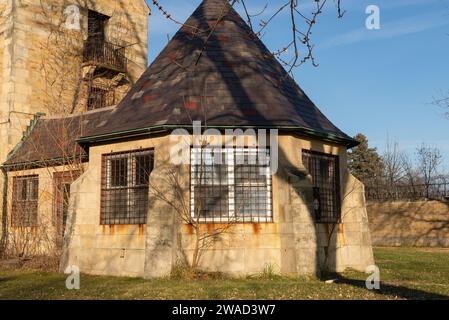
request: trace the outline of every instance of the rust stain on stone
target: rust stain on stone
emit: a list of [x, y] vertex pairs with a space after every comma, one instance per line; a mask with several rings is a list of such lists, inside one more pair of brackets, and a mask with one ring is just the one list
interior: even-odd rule
[[145, 232], [145, 225], [141, 224], [140, 223], [138, 230], [138, 232], [139, 236], [143, 236]]
[[255, 223], [252, 225], [253, 229], [253, 233], [256, 235], [258, 235], [259, 234], [261, 229], [261, 225], [259, 223]]
[[115, 226], [114, 225], [110, 225], [109, 228], [109, 233], [110, 235], [114, 235], [115, 233]]
[[189, 235], [193, 235], [194, 231], [193, 229], [193, 225], [192, 224], [188, 224], [186, 225], [187, 231], [187, 232]]
[[125, 234], [128, 230], [129, 226], [123, 225], [118, 225], [116, 226], [117, 230], [117, 233], [120, 234]]
[[214, 224], [209, 223], [208, 222], [205, 226], [208, 234], [210, 234], [214, 232], [215, 228]]

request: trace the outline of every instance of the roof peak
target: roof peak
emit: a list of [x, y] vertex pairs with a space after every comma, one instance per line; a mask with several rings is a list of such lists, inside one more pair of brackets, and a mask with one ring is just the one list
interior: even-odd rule
[[350, 139], [325, 117], [288, 74], [282, 66], [227, 0], [204, 0], [182, 26], [109, 117], [98, 127], [97, 136], [114, 136], [121, 133], [152, 128], [159, 126], [191, 126], [193, 120], [199, 120], [211, 127], [271, 127], [295, 129], [299, 131], [333, 135], [345, 139]]

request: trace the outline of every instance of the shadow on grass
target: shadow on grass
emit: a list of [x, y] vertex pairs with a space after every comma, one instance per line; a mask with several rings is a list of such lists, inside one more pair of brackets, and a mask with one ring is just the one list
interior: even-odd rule
[[3, 282], [13, 281], [17, 279], [17, 277], [15, 276], [11, 276], [1, 277], [0, 275], [0, 283]]
[[[379, 294], [391, 296], [396, 296], [400, 298], [412, 300], [449, 300], [449, 296], [436, 293], [427, 292], [419, 289], [415, 289], [402, 286], [398, 286], [387, 284], [381, 282], [380, 286], [380, 290], [374, 291]], [[337, 283], [349, 285], [367, 290], [365, 280], [352, 279], [344, 277], [345, 276], [339, 275], [335, 278], [337, 279]]]

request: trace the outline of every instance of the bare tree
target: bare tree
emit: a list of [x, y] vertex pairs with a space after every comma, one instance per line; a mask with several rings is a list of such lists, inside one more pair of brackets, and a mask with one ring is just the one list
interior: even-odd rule
[[431, 184], [432, 184], [437, 175], [439, 167], [442, 162], [442, 155], [440, 151], [437, 147], [427, 145], [424, 143], [416, 149], [416, 154], [417, 158], [418, 168], [421, 173], [424, 183], [426, 191], [426, 197], [429, 198]]
[[422, 178], [419, 171], [416, 167], [413, 160], [412, 159], [408, 154], [403, 154], [402, 157], [402, 161], [405, 172], [405, 179], [407, 186], [409, 186], [413, 194], [417, 194], [418, 191], [417, 188], [422, 182]]
[[[287, 68], [287, 72], [292, 74], [293, 69], [303, 65], [308, 62], [311, 62], [313, 66], [318, 66], [314, 54], [314, 50], [315, 46], [312, 40], [312, 35], [319, 18], [330, 4], [334, 4], [338, 18], [342, 18], [346, 11], [342, 9], [341, 0], [315, 0], [311, 1], [301, 0], [286, 0], [280, 4], [275, 4], [274, 8], [270, 8], [274, 13], [265, 19], [257, 19], [268, 10], [268, 6], [273, 4], [266, 3], [262, 11], [253, 13], [249, 11], [248, 0], [228, 0], [231, 6], [238, 7], [236, 6], [241, 5], [248, 24], [254, 34], [260, 37], [264, 36], [269, 31], [269, 27], [277, 18], [282, 19], [287, 19], [286, 33], [290, 34], [289, 40], [280, 48], [274, 50], [273, 55]], [[166, 18], [172, 22], [182, 26], [184, 25], [162, 6], [158, 0], [152, 0], [154, 7], [162, 13]], [[215, 31], [217, 24], [209, 30], [196, 30], [196, 32], [205, 32], [209, 34], [208, 40]], [[217, 18], [217, 23], [223, 18], [226, 12], [223, 10], [223, 15]], [[200, 51], [199, 59], [203, 53]], [[206, 49], [207, 40], [204, 46]]]
[[384, 176], [386, 187], [391, 189], [404, 179], [407, 175], [407, 171], [404, 165], [404, 156], [399, 147], [399, 143], [388, 139], [387, 144], [386, 150], [383, 155], [384, 171]]

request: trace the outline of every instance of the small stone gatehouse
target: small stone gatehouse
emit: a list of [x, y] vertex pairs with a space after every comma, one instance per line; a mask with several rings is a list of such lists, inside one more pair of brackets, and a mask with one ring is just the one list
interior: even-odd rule
[[[181, 190], [180, 197], [190, 200], [191, 215], [199, 212], [199, 229], [205, 233], [232, 223], [231, 227], [203, 250], [199, 264], [201, 269], [237, 275], [257, 274], [269, 267], [284, 275], [317, 274], [323, 269], [342, 271], [348, 268], [363, 270], [374, 263], [362, 184], [347, 171], [347, 150], [358, 144], [329, 121], [298, 86], [232, 7], [225, 0], [204, 0], [118, 105], [62, 117], [36, 117], [21, 142], [3, 165], [10, 191], [5, 197], [12, 227], [34, 228], [35, 241], [41, 233], [59, 239], [61, 250], [61, 271], [74, 264], [89, 274], [145, 277], [168, 276], [183, 258], [190, 260], [195, 240], [191, 225], [180, 221], [175, 209], [151, 191], [155, 188], [168, 195], [173, 195], [167, 176], [173, 149], [177, 143], [171, 134], [176, 129], [185, 129], [184, 141], [192, 142], [192, 121], [200, 121], [205, 129], [213, 129], [220, 133], [230, 130], [268, 130], [267, 141], [244, 139], [244, 148], [237, 147], [233, 136], [220, 151], [225, 161], [219, 164], [206, 163], [208, 174], [201, 186], [195, 178], [197, 167], [194, 163], [177, 165]], [[278, 170], [271, 176], [268, 166], [248, 162], [235, 164], [237, 154], [246, 155], [264, 153], [272, 155], [276, 146]], [[39, 222], [44, 215], [58, 218], [50, 219], [45, 230]], [[53, 147], [54, 137], [68, 137], [58, 148]], [[199, 200], [204, 205], [197, 212], [192, 202]], [[194, 159], [198, 148], [192, 147], [190, 159]]]

